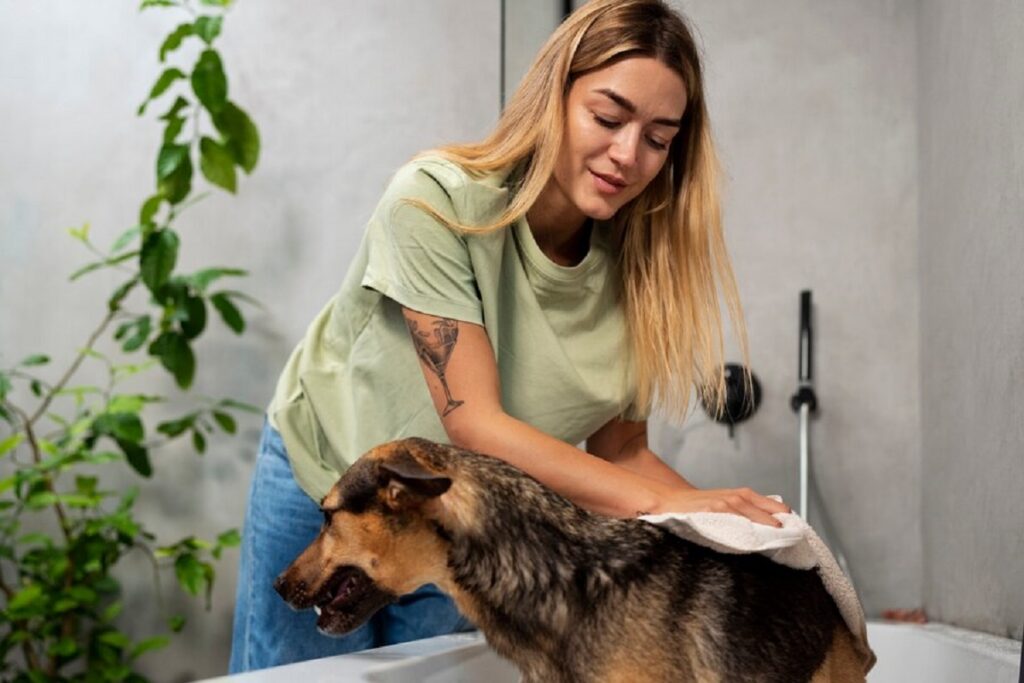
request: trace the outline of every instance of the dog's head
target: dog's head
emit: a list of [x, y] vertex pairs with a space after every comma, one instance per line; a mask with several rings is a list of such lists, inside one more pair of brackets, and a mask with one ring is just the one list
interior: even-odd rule
[[405, 439], [376, 447], [361, 457], [341, 478], [320, 503], [325, 519], [319, 535], [275, 581], [274, 588], [295, 609], [318, 608], [317, 628], [326, 634], [341, 635], [355, 630], [383, 606], [427, 583], [447, 583], [446, 534], [439, 521], [443, 515], [440, 499], [452, 486], [451, 449], [422, 439]]

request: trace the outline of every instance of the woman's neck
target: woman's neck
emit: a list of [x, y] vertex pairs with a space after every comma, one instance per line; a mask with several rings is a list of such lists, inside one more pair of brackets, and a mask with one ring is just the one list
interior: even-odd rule
[[557, 185], [552, 178], [527, 213], [527, 221], [536, 242], [543, 253], [554, 262], [564, 266], [574, 266], [584, 259], [589, 249], [592, 221], [576, 207]]

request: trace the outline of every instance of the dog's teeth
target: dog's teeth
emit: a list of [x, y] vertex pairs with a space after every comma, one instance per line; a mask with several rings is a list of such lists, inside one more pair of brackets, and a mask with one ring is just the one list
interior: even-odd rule
[[322, 610], [321, 609], [319, 606], [314, 606], [314, 608], [313, 608], [315, 612], [318, 616], [321, 615]]

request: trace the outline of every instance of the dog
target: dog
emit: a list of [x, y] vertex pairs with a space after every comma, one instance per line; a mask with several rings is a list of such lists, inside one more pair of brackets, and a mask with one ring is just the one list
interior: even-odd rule
[[275, 590], [295, 609], [316, 608], [320, 632], [341, 635], [356, 629], [381, 607], [431, 582], [453, 597], [458, 608], [482, 631], [491, 647], [518, 667], [527, 683], [711, 682], [846, 683], [865, 680], [865, 662], [854, 645], [854, 639], [816, 572], [791, 569], [759, 555], [725, 555], [689, 542], [660, 527], [638, 520], [607, 517], [586, 511], [502, 460], [413, 437], [371, 449], [346, 471], [320, 504], [326, 518], [319, 535], [275, 581]]

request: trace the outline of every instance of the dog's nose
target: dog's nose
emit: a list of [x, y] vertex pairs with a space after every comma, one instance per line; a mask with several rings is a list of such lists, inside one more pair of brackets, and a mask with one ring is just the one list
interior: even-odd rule
[[274, 580], [273, 586], [276, 592], [283, 598], [287, 599], [288, 595], [288, 585], [285, 574], [281, 574]]

